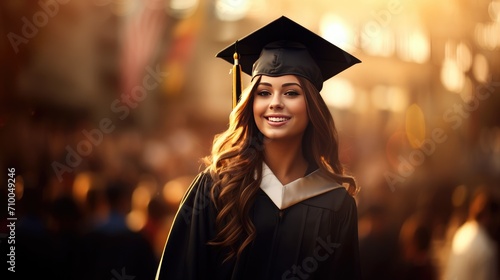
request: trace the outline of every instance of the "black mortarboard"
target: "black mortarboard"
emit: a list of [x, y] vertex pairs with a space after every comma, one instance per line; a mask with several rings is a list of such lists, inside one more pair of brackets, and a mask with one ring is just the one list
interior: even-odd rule
[[234, 79], [233, 92], [236, 91], [236, 101], [239, 97], [241, 84], [238, 71], [241, 65], [242, 71], [253, 77], [258, 75], [279, 76], [290, 74], [302, 76], [311, 81], [320, 92], [323, 82], [353, 65], [362, 61], [324, 39], [313, 32], [286, 17], [282, 16], [234, 43], [218, 53], [216, 57], [222, 58], [230, 63], [234, 63]]

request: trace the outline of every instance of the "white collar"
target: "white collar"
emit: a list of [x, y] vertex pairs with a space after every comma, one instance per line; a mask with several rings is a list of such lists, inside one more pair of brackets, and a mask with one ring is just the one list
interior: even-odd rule
[[278, 208], [282, 210], [307, 199], [324, 193], [337, 188], [343, 187], [318, 169], [302, 178], [299, 178], [285, 185], [282, 184], [268, 166], [263, 162], [262, 179], [260, 187], [269, 197]]

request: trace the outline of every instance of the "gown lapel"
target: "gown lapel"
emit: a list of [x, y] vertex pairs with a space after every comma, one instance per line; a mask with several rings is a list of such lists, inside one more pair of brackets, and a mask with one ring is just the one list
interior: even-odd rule
[[343, 187], [318, 169], [309, 174], [304, 177], [295, 180], [285, 185], [282, 184], [268, 166], [264, 162], [263, 164], [262, 180], [260, 187], [280, 210], [284, 209], [310, 198], [338, 188]]

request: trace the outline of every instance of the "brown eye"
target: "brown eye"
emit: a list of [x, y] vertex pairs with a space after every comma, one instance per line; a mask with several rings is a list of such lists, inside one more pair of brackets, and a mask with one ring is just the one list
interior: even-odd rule
[[301, 95], [296, 91], [288, 91], [284, 94], [286, 95], [291, 96], [296, 96]]
[[272, 94], [268, 91], [262, 90], [263, 91], [259, 91], [258, 90], [257, 95], [262, 96], [268, 96]]

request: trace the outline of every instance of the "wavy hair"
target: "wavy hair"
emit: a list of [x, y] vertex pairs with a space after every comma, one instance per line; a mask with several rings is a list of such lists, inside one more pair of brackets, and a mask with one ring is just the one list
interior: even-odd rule
[[[260, 81], [260, 77], [256, 77], [251, 84], [243, 91], [241, 99], [230, 115], [229, 127], [226, 131], [215, 136], [211, 155], [205, 158], [205, 162], [213, 180], [213, 186], [211, 190], [211, 198], [218, 212], [216, 219], [217, 236], [208, 244], [228, 248], [228, 254], [225, 260], [240, 256], [243, 251], [255, 238], [255, 228], [249, 216], [249, 212], [260, 186], [262, 175], [262, 168], [264, 144], [264, 138], [255, 124], [253, 113], [253, 107], [254, 93]], [[339, 160], [338, 151], [339, 146], [337, 133], [331, 113], [318, 91], [306, 78], [297, 77], [304, 90], [309, 122], [303, 137], [302, 145], [303, 153], [309, 165], [319, 168], [340, 184], [347, 184], [349, 193], [354, 196], [356, 190], [356, 184], [354, 178], [345, 175], [343, 167]]]

